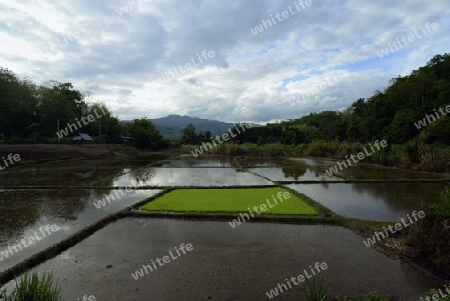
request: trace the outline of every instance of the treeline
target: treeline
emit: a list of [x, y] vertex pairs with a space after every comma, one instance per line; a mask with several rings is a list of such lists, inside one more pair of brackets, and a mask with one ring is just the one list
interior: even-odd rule
[[[95, 136], [120, 134], [121, 130], [118, 118], [114, 117], [105, 105], [99, 102], [89, 103], [89, 92], [84, 93], [74, 89], [71, 83], [63, 83], [56, 81], [50, 81], [42, 85], [38, 85], [30, 79], [18, 77], [8, 69], [0, 68], [0, 130], [1, 138], [11, 142], [27, 143], [31, 140], [42, 143], [51, 142], [56, 142], [58, 129], [64, 129], [68, 124], [76, 124], [83, 118], [96, 112], [102, 116], [93, 121], [83, 125], [78, 131]], [[69, 136], [76, 135], [72, 131]]]
[[280, 123], [268, 124], [263, 127], [254, 127], [236, 138], [240, 144], [245, 142], [262, 144], [279, 142], [288, 145], [295, 145], [319, 140], [345, 142], [358, 142], [365, 143], [383, 139], [387, 140], [391, 144], [401, 144], [420, 137], [426, 144], [435, 144], [450, 145], [450, 118], [446, 118], [446, 107], [450, 105], [450, 54], [435, 55], [425, 66], [413, 71], [410, 75], [391, 79], [388, 87], [383, 91], [377, 91], [367, 99], [361, 98], [357, 100], [348, 108], [342, 111], [325, 111], [318, 113], [312, 113], [298, 119], [288, 120]]
[[[383, 91], [376, 91], [371, 97], [358, 99], [348, 108], [342, 111], [325, 111], [277, 123], [268, 124], [262, 127], [253, 127], [230, 140], [238, 144], [250, 144], [265, 145], [274, 143], [292, 147], [320, 142], [347, 143], [366, 143], [384, 139], [391, 144], [405, 144], [410, 163], [419, 162], [426, 152], [424, 145], [432, 145], [440, 148], [450, 145], [450, 119], [445, 116], [450, 105], [450, 54], [435, 55], [425, 66], [413, 71], [410, 75], [391, 79], [388, 87]], [[50, 81], [42, 85], [38, 85], [29, 79], [21, 79], [8, 69], [0, 68], [0, 141], [4, 140], [14, 143], [41, 143], [58, 142], [56, 132], [61, 129], [85, 116], [101, 111], [107, 113], [84, 126], [79, 130], [103, 141], [111, 137], [119, 135], [132, 136], [137, 147], [147, 149], [156, 149], [168, 147], [170, 142], [163, 139], [152, 123], [144, 119], [137, 120], [133, 123], [121, 125], [117, 117], [114, 117], [105, 105], [99, 102], [89, 102], [89, 93], [74, 90], [72, 84]], [[198, 144], [212, 139], [210, 131], [197, 133], [194, 126], [188, 125], [182, 132], [181, 144]], [[324, 152], [318, 151], [316, 155], [333, 156], [333, 152]], [[314, 152], [299, 151], [295, 154], [314, 155]], [[279, 153], [284, 149], [278, 147]]]
[[113, 142], [115, 136], [132, 136], [135, 147], [153, 150], [168, 147], [168, 142], [164, 140], [153, 124], [144, 118], [135, 120], [134, 123], [120, 124], [118, 118], [112, 115], [106, 105], [100, 102], [90, 102], [90, 92], [82, 92], [74, 89], [71, 83], [63, 83], [53, 80], [41, 85], [37, 84], [28, 78], [20, 78], [8, 69], [0, 68], [0, 142], [15, 143], [72, 143], [72, 137], [80, 133], [87, 133], [99, 142]]

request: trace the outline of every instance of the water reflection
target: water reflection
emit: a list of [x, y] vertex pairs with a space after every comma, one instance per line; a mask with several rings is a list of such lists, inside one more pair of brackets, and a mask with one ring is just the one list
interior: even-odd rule
[[260, 175], [268, 178], [274, 181], [335, 181], [342, 180], [336, 177], [332, 177], [328, 176], [325, 172], [313, 168], [305, 167], [297, 166], [299, 167], [273, 167], [267, 168], [263, 167], [250, 169], [250, 171], [254, 172]]
[[[442, 179], [449, 178], [448, 174], [424, 172], [402, 169], [392, 168], [381, 166], [365, 164], [356, 164], [340, 170], [339, 168], [338, 176], [339, 175], [350, 180], [355, 179], [372, 179], [389, 180], [393, 179], [397, 180], [402, 179]], [[291, 160], [317, 168], [322, 170], [326, 170], [336, 165], [338, 161], [321, 159], [303, 158], [290, 158]]]
[[34, 190], [30, 189], [10, 190], [2, 189], [0, 193], [0, 252], [20, 239], [31, 236], [33, 232], [41, 226], [56, 224], [62, 229], [41, 242], [35, 244], [6, 259], [0, 260], [0, 272], [76, 232], [77, 231], [110, 214], [118, 211], [155, 194], [161, 190], [136, 190], [125, 194], [98, 209], [94, 204], [113, 192], [109, 189], [94, 189]]
[[254, 157], [241, 157], [237, 160], [241, 165], [247, 168], [260, 167], [279, 167], [292, 165], [292, 161], [291, 163], [288, 159], [278, 158], [274, 158]]
[[140, 184], [147, 186], [237, 186], [260, 185], [273, 185], [273, 183], [255, 175], [247, 172], [236, 169], [226, 168], [167, 168], [150, 167], [146, 168], [140, 168], [131, 172], [115, 178], [112, 183], [113, 186], [125, 186], [132, 185], [137, 177], [142, 176], [145, 172], [153, 174], [153, 177], [147, 181], [144, 181]]
[[177, 157], [167, 161], [163, 161], [152, 166], [159, 167], [170, 167], [174, 168], [181, 167], [189, 167], [193, 168], [200, 167], [237, 167], [236, 163], [233, 161], [233, 157], [216, 156], [212, 156], [202, 157], [196, 158], [192, 156], [191, 157], [181, 156], [182, 157]]
[[391, 221], [396, 221], [415, 210], [423, 209], [423, 204], [437, 202], [446, 185], [445, 183], [413, 182], [415, 183], [353, 183], [295, 184], [285, 185], [305, 194], [338, 214], [350, 217], [372, 220]]
[[330, 167], [336, 165], [337, 161], [325, 159], [321, 159], [303, 158], [291, 158], [289, 159], [298, 162], [302, 164], [319, 167]]
[[119, 175], [128, 170], [138, 167], [148, 165], [168, 156], [151, 156], [144, 160], [138, 157], [141, 160], [124, 160], [120, 158], [101, 160], [77, 160], [73, 161], [44, 164], [38, 166], [0, 172], [0, 187], [35, 186], [33, 187], [42, 186], [48, 187], [51, 186], [92, 186], [105, 179], [114, 176]]
[[442, 174], [416, 171], [383, 167], [370, 165], [362, 165], [354, 165], [343, 170], [338, 173], [340, 175], [348, 179], [373, 179], [388, 180], [393, 179], [397, 180], [402, 179], [444, 179], [448, 176], [446, 174]]

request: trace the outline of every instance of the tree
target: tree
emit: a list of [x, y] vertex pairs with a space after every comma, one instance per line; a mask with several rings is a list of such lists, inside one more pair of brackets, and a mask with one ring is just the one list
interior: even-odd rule
[[417, 133], [417, 128], [413, 125], [417, 120], [412, 109], [403, 109], [405, 110], [398, 111], [390, 125], [388, 133], [388, 137], [390, 141], [395, 141], [398, 143], [403, 143], [408, 141], [414, 137]]
[[195, 144], [199, 143], [199, 137], [197, 133], [196, 134], [196, 129], [194, 125], [190, 123], [181, 131], [182, 136], [181, 139], [181, 143], [184, 144]]
[[133, 124], [131, 124], [129, 128], [131, 134], [134, 139], [134, 144], [138, 149], [147, 150], [155, 150], [159, 149], [163, 147], [163, 141], [162, 136], [152, 123], [145, 118], [140, 119], [135, 119]]
[[212, 139], [212, 135], [211, 131], [206, 131], [204, 135], [204, 142], [208, 142]]

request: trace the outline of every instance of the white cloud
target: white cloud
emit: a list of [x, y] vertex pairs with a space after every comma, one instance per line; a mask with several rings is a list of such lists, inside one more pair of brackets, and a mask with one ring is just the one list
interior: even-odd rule
[[[254, 0], [234, 0], [232, 4], [209, 0], [181, 1], [163, 1], [135, 0], [136, 6], [121, 16], [115, 11], [134, 1], [59, 1], [39, 0], [25, 5], [20, 1], [0, 1], [0, 8], [4, 13], [0, 26], [2, 66], [9, 68], [20, 76], [27, 76], [40, 83], [52, 79], [73, 83], [77, 90], [92, 90], [92, 99], [104, 101], [119, 118], [159, 117], [171, 114], [183, 114], [232, 122], [246, 121], [264, 123], [270, 121], [299, 117], [312, 111], [342, 109], [361, 97], [370, 97], [375, 90], [385, 88], [390, 78], [406, 74], [427, 62], [433, 55], [446, 53], [450, 42], [448, 20], [449, 10], [446, 0], [428, 2], [416, 0], [393, 2], [389, 0], [372, 1], [354, 0], [341, 1], [327, 0], [323, 1], [313, 0], [310, 7], [255, 35], [249, 30], [274, 14], [294, 5], [293, 1], [262, 2]], [[377, 51], [427, 23], [434, 22], [442, 25], [439, 30], [382, 59], [377, 56]], [[338, 70], [349, 70], [349, 76], [293, 106], [289, 102], [289, 97], [309, 87], [319, 84]], [[214, 50], [215, 57], [163, 84], [156, 82], [167, 70], [196, 58], [204, 50]], [[62, 40], [62, 35], [78, 32], [78, 38], [50, 52], [43, 49]]]

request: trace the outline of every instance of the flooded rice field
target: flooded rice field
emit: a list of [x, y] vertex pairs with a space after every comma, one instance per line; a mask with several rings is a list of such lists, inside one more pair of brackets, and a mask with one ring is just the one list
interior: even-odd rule
[[144, 186], [220, 186], [239, 186], [262, 185], [273, 185], [273, 183], [263, 178], [248, 172], [231, 168], [181, 168], [169, 168], [147, 167], [145, 168], [140, 168], [134, 171], [115, 178], [110, 183], [103, 182], [103, 184], [114, 186], [125, 186], [132, 185], [137, 177], [146, 173], [153, 176], [145, 181], [139, 183]]
[[409, 182], [405, 183], [387, 182], [375, 183], [331, 183], [309, 184], [288, 184], [286, 186], [306, 195], [338, 214], [348, 217], [370, 220], [387, 221], [397, 221], [413, 211], [423, 209], [425, 203], [435, 203], [439, 198], [447, 183], [439, 182]]
[[[67, 300], [75, 300], [85, 295], [95, 295], [98, 300], [261, 300], [267, 298], [266, 293], [291, 276], [296, 276], [317, 262], [326, 262], [329, 268], [321, 272], [332, 294], [358, 295], [376, 290], [381, 294], [397, 294], [408, 300], [424, 296], [424, 292], [434, 286], [431, 280], [401, 261], [388, 258], [378, 251], [363, 244], [363, 238], [345, 228], [316, 225], [285, 225], [273, 223], [246, 223], [235, 229], [226, 221], [186, 221], [158, 218], [128, 218], [114, 222], [57, 256], [37, 266], [36, 271], [54, 270], [57, 277], [61, 279], [63, 297]], [[353, 166], [335, 176], [330, 176], [324, 171], [336, 164], [334, 160], [234, 157], [155, 156], [149, 158], [90, 160], [48, 163], [0, 172], [0, 273], [101, 219], [157, 194], [163, 187], [235, 187], [276, 185], [285, 181], [287, 187], [304, 194], [340, 215], [368, 220], [397, 221], [411, 211], [423, 209], [423, 203], [435, 203], [448, 182], [443, 181], [448, 175], [415, 172], [374, 166]], [[194, 250], [135, 280], [132, 274], [157, 257], [161, 257], [182, 244], [192, 244]], [[301, 300], [299, 287], [282, 293], [280, 300]], [[31, 239], [28, 247], [12, 252], [18, 241]], [[355, 182], [342, 183], [343, 178]], [[52, 225], [59, 230], [50, 231]], [[134, 188], [125, 192], [124, 187]], [[406, 180], [399, 183], [391, 180]]]
[[[35, 232], [42, 236], [38, 229], [51, 225], [56, 225], [59, 230], [32, 244], [4, 257], [0, 261], [0, 273], [29, 257], [62, 240], [110, 214], [124, 209], [161, 191], [159, 190], [134, 190], [123, 195], [120, 193], [116, 194], [115, 190], [105, 189], [66, 189], [62, 190], [52, 189], [45, 189], [37, 190], [33, 189], [7, 190], [0, 189], [0, 210], [1, 214], [0, 233], [0, 252], [18, 244], [19, 240], [35, 237]], [[110, 198], [110, 203], [104, 198]], [[105, 202], [103, 206], [102, 200]]]
[[[93, 295], [100, 300], [268, 300], [266, 294], [280, 283], [285, 283], [285, 278], [296, 277], [315, 264], [325, 262], [329, 267], [320, 274], [327, 282], [330, 294], [364, 294], [370, 288], [384, 295], [397, 294], [407, 300], [418, 299], [433, 283], [413, 269], [400, 261], [391, 259], [363, 244], [361, 238], [349, 230], [337, 227], [288, 225], [249, 223], [233, 230], [227, 222], [170, 220], [162, 219], [124, 219], [111, 224], [69, 250], [40, 265], [37, 270], [55, 270], [55, 276], [62, 279], [63, 296], [67, 300], [73, 300], [76, 296]], [[152, 271], [148, 268], [141, 276], [134, 274], [146, 265], [152, 266], [152, 261], [167, 255], [172, 250], [175, 258]], [[281, 293], [278, 300], [302, 300], [299, 286]], [[192, 251], [176, 255], [175, 247], [179, 248], [182, 243], [192, 245]]]

